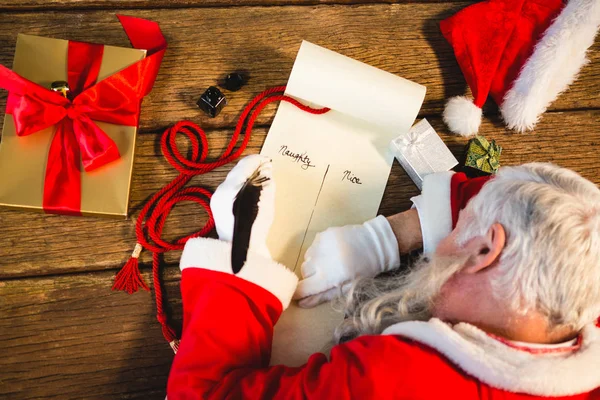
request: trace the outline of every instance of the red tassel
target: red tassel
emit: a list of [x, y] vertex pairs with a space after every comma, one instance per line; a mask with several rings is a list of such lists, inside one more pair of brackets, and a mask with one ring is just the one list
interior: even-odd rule
[[138, 263], [138, 259], [142, 249], [142, 244], [136, 243], [132, 256], [117, 274], [115, 278], [112, 290], [120, 290], [125, 291], [130, 294], [137, 292], [140, 287], [148, 291], [150, 290], [146, 283], [144, 281], [140, 273]]
[[176, 354], [179, 348], [180, 341], [179, 339], [175, 339], [169, 343], [171, 347], [175, 354]]
[[180, 340], [176, 338], [175, 331], [171, 328], [167, 322], [167, 318], [163, 311], [159, 311], [157, 315], [157, 319], [161, 325], [162, 332], [164, 337], [170, 345], [175, 354], [177, 353], [179, 346]]

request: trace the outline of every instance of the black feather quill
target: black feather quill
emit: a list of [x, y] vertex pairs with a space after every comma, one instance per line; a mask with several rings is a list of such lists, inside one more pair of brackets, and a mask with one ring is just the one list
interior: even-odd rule
[[237, 275], [246, 261], [250, 242], [251, 230], [258, 213], [258, 205], [260, 198], [263, 184], [270, 179], [262, 175], [261, 172], [262, 164], [247, 180], [236, 196], [233, 205], [234, 227], [233, 231], [231, 260], [233, 273]]

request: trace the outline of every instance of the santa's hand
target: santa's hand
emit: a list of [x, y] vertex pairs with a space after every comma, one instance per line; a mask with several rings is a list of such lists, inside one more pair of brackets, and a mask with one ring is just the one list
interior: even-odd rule
[[234, 223], [233, 204], [237, 195], [250, 176], [261, 166], [261, 175], [270, 179], [263, 184], [258, 207], [258, 213], [253, 225], [250, 237], [250, 249], [267, 257], [271, 257], [266, 245], [266, 238], [273, 221], [274, 211], [275, 184], [272, 178], [272, 165], [269, 158], [261, 155], [251, 155], [244, 158], [230, 171], [225, 180], [217, 189], [211, 198], [210, 205], [214, 218], [217, 232], [220, 239], [228, 242], [232, 242]]
[[373, 277], [382, 272], [391, 270], [399, 266], [400, 259], [397, 240], [386, 218], [382, 216], [378, 217], [359, 225], [330, 228], [318, 234], [310, 248], [306, 252], [304, 262], [301, 267], [303, 279], [299, 283], [293, 299], [299, 300], [300, 307], [313, 307], [334, 297], [342, 290], [348, 289], [351, 281], [358, 277]]

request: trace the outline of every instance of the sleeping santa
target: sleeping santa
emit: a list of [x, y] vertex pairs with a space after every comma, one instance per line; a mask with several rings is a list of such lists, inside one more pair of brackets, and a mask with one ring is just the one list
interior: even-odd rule
[[[189, 240], [181, 259], [184, 323], [181, 343], [172, 365], [168, 385], [168, 399], [224, 398], [241, 399], [349, 399], [512, 399], [539, 398], [600, 399], [600, 329], [594, 324], [600, 312], [600, 189], [576, 173], [550, 164], [536, 163], [504, 168], [493, 178], [467, 179], [463, 174], [449, 172], [426, 176], [422, 194], [412, 200], [415, 208], [389, 218], [378, 217], [362, 225], [331, 228], [319, 235], [306, 255], [301, 283], [286, 267], [272, 260], [264, 242], [273, 217], [274, 185], [270, 180], [261, 193], [258, 215], [252, 230], [249, 256], [240, 273], [233, 275], [230, 261], [234, 197], [246, 180], [266, 159], [252, 155], [240, 161], [214, 195], [211, 203], [220, 240], [201, 238]], [[294, 296], [302, 307], [312, 307], [343, 292], [347, 318], [338, 328], [330, 357], [314, 353], [303, 367], [269, 366], [273, 327]], [[400, 254], [422, 247], [425, 255], [406, 272], [379, 279], [375, 275], [399, 267]]]

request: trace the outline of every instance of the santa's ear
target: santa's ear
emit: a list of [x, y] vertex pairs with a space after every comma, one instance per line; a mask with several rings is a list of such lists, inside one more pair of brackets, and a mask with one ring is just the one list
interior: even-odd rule
[[476, 273], [493, 266], [504, 248], [506, 243], [506, 236], [504, 228], [501, 224], [495, 223], [490, 227], [485, 235], [474, 238], [467, 243], [464, 250], [466, 250], [469, 256], [468, 260], [463, 271], [467, 273]]

